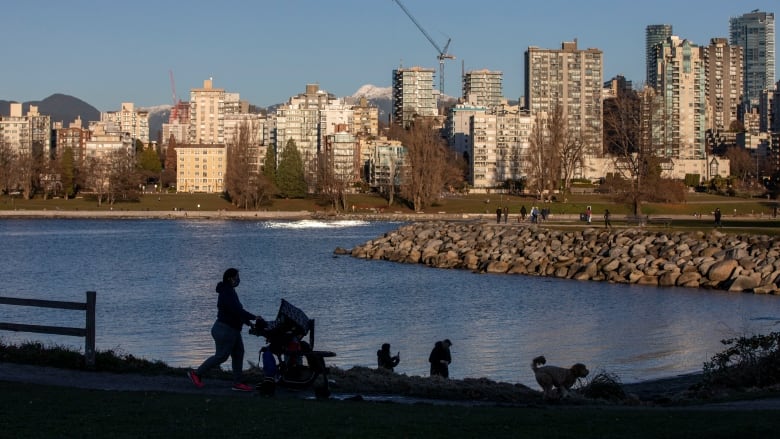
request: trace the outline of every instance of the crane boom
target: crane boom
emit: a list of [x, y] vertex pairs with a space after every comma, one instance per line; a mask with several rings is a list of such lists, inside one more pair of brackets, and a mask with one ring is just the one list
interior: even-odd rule
[[426, 38], [434, 47], [438, 53], [437, 58], [439, 62], [439, 89], [440, 95], [444, 93], [444, 59], [455, 59], [455, 57], [447, 52], [451, 40], [449, 37], [443, 49], [439, 46], [408, 10], [401, 2], [400, 0], [393, 0], [399, 6]]
[[400, 1], [401, 0], [394, 0], [405, 13], [412, 21], [428, 40], [432, 44], [441, 57], [445, 52], [437, 44], [421, 25], [417, 21], [414, 17]]

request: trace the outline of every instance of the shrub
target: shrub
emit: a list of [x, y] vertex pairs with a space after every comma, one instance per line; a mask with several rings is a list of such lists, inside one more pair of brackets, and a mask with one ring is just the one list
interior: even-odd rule
[[767, 335], [755, 335], [751, 337], [741, 337], [722, 340], [721, 343], [730, 347], [714, 356], [711, 360], [704, 364], [704, 384], [733, 388], [758, 387], [767, 387], [780, 383], [780, 332], [773, 332]]
[[593, 377], [581, 390], [582, 394], [586, 397], [592, 399], [598, 399], [610, 401], [621, 401], [627, 398], [619, 379], [616, 375], [605, 372], [600, 372]]

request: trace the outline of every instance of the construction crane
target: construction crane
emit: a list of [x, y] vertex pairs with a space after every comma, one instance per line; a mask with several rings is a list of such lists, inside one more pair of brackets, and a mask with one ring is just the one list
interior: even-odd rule
[[169, 69], [169, 73], [171, 85], [173, 104], [169, 121], [171, 124], [174, 121], [178, 121], [178, 110], [180, 105], [180, 101], [177, 96], [175, 86], [173, 71]]
[[439, 46], [401, 2], [400, 0], [394, 0], [398, 5], [417, 27], [434, 47], [438, 53], [437, 58], [439, 62], [439, 87], [440, 97], [444, 92], [444, 59], [455, 59], [455, 57], [447, 52], [451, 40], [449, 37], [443, 49]]

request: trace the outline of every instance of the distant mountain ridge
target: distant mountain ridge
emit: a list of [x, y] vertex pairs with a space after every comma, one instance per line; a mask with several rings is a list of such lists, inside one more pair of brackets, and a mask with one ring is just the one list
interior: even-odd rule
[[[100, 120], [100, 111], [91, 105], [73, 96], [57, 93], [38, 101], [28, 101], [22, 103], [22, 115], [26, 115], [31, 105], [37, 106], [40, 114], [51, 116], [51, 122], [62, 122], [66, 127], [78, 117], [81, 117], [82, 123], [86, 127], [89, 121], [96, 121]], [[12, 101], [0, 100], [0, 115], [5, 117], [10, 115], [10, 104], [18, 102]]]
[[[26, 115], [31, 104], [38, 106], [39, 113], [51, 116], [52, 122], [62, 122], [65, 128], [78, 117], [81, 118], [83, 126], [87, 127], [91, 121], [100, 121], [100, 111], [96, 108], [78, 98], [68, 95], [57, 93], [39, 101], [28, 101], [22, 103], [22, 114]], [[379, 87], [369, 84], [360, 87], [350, 98], [357, 99], [364, 97], [373, 105], [377, 106], [380, 120], [387, 121], [392, 110], [392, 87]], [[172, 105], [161, 105], [138, 108], [149, 112], [149, 134], [151, 139], [156, 140], [161, 132], [163, 123], [167, 123]], [[0, 100], [0, 116], [8, 116], [10, 112], [10, 104], [17, 101]], [[272, 111], [283, 103], [279, 103], [262, 109], [266, 111]]]

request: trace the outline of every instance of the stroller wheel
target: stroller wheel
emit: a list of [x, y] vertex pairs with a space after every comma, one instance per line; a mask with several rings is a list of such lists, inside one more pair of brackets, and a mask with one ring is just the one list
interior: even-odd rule
[[314, 391], [316, 399], [327, 399], [329, 398], [331, 394], [328, 388], [324, 387], [318, 387], [315, 387]]
[[275, 391], [276, 383], [273, 377], [266, 377], [262, 382], [259, 387], [260, 393], [264, 396], [275, 396]]

